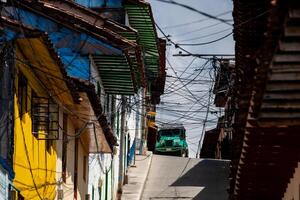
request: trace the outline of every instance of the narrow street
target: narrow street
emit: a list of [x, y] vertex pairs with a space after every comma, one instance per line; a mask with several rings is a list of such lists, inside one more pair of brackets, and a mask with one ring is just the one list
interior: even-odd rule
[[227, 1], [173, 0], [0, 0], [0, 200], [253, 200], [300, 200], [300, 0], [231, 0]]
[[204, 159], [196, 159], [176, 157], [168, 156], [154, 155], [152, 161], [148, 177], [145, 186], [141, 200], [159, 200], [180, 199], [185, 200], [189, 199], [198, 200], [224, 200], [228, 198], [228, 194], [226, 190], [228, 186], [229, 165], [229, 161]]

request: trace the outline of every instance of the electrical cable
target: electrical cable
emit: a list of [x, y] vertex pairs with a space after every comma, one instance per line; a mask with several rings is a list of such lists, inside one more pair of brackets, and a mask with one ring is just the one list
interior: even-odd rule
[[[156, 22], [155, 24], [158, 29], [168, 41], [169, 42], [175, 46], [175, 48], [177, 48], [188, 54], [192, 55], [196, 55], [195, 54], [189, 51], [182, 47], [180, 46], [182, 45], [178, 44], [170, 39], [168, 35], [160, 28]], [[258, 14], [258, 15], [247, 20], [238, 24], [234, 24], [235, 28], [237, 28], [258, 18], [278, 8], [276, 7], [275, 7]], [[210, 59], [203, 56], [197, 56], [198, 58], [205, 59]], [[166, 1], [164, 0], [157, 0], [160, 1]], [[229, 36], [228, 34], [227, 38]], [[212, 42], [211, 40], [210, 42]]]
[[169, 85], [168, 86], [165, 90], [167, 90], [171, 87], [170, 86], [174, 85], [177, 81], [179, 79], [180, 79], [185, 72], [186, 72], [196, 59], [196, 58], [195, 56], [192, 60], [183, 71], [179, 76], [177, 80], [175, 80], [174, 82]]
[[196, 33], [197, 32], [209, 29], [218, 25], [222, 24], [221, 22], [217, 22], [219, 23], [212, 24], [205, 26], [192, 30], [188, 32], [180, 33], [181, 34], [172, 35], [172, 37], [176, 37], [185, 36]]
[[[87, 125], [91, 123], [87, 122], [82, 129], [80, 129], [78, 133], [75, 134], [77, 135], [68, 135], [70, 138], [70, 136], [73, 137], [77, 137], [75, 138], [79, 137], [87, 126]], [[31, 42], [29, 39], [28, 41], [30, 44], [33, 51], [34, 53], [35, 51], [33, 47], [32, 48]], [[95, 124], [93, 122], [93, 124], [95, 128]], [[49, 95], [52, 97], [53, 97], [53, 95]], [[110, 171], [105, 170], [108, 172]], [[83, 47], [82, 45], [81, 49]], [[42, 82], [40, 79], [41, 83], [42, 83]], [[96, 143], [98, 142], [97, 140]], [[74, 58], [73, 60], [75, 60]], [[22, 27], [21, 28], [22, 30]]]
[[211, 41], [200, 43], [179, 43], [176, 45], [183, 46], [198, 46], [211, 44], [222, 40], [232, 35], [233, 34], [232, 30], [229, 34], [226, 34], [226, 35]]
[[[199, 70], [198, 74], [192, 79], [186, 83], [182, 83], [184, 82], [176, 75], [176, 72], [172, 66], [168, 59], [167, 58], [167, 62], [168, 64], [171, 68], [176, 76], [177, 80], [179, 80], [182, 84], [182, 86], [181, 87], [176, 89], [177, 91], [181, 89], [182, 88], [186, 88], [186, 86], [193, 82], [202, 72], [203, 71], [205, 66], [208, 64], [209, 60], [206, 61], [202, 66], [202, 70]], [[168, 94], [174, 92], [174, 89], [173, 91], [168, 93], [169, 92], [165, 92], [165, 94]]]
[[[202, 19], [189, 22], [179, 24], [173, 25], [163, 27], [161, 28], [168, 29], [169, 29], [181, 27], [197, 23], [205, 21], [210, 20], [210, 18], [206, 18]], [[219, 17], [233, 12], [232, 11], [231, 9], [230, 11], [228, 11], [221, 13], [215, 16], [218, 17]], [[220, 22], [217, 24], [222, 23], [224, 22]], [[232, 20], [227, 20], [230, 21]]]
[[223, 23], [231, 26], [232, 24], [229, 23], [228, 20], [223, 19], [218, 17], [204, 12], [192, 7], [185, 4], [179, 3], [172, 0], [157, 0], [155, 1], [159, 1], [161, 2], [175, 5], [185, 8], [189, 10], [197, 13], [209, 18], [219, 21]]
[[183, 42], [197, 40], [213, 36], [214, 35], [216, 35], [227, 31], [232, 29], [233, 28], [229, 28], [225, 29], [215, 32], [200, 36], [192, 38], [181, 40], [177, 41], [179, 42]]
[[[29, 152], [27, 146], [27, 144], [25, 138], [25, 134], [23, 124], [24, 123], [20, 122], [21, 130], [23, 136], [23, 140], [25, 152], [25, 155], [29, 166], [29, 170], [30, 172], [31, 178], [33, 182], [34, 187], [40, 200], [44, 200], [43, 199], [40, 193], [39, 193], [37, 185], [35, 181], [32, 168], [29, 156]], [[17, 91], [17, 90], [14, 86], [14, 91], [16, 95]], [[19, 99], [17, 100], [20, 105], [20, 100]], [[19, 114], [20, 116], [20, 113]]]

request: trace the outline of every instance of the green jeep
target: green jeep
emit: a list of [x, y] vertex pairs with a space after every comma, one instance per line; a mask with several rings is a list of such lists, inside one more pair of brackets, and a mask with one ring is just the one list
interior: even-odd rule
[[182, 126], [178, 126], [180, 127], [169, 127], [161, 128], [158, 132], [157, 139], [155, 147], [155, 153], [157, 154], [174, 155], [184, 157], [188, 157], [188, 146], [186, 140], [186, 136], [185, 132], [186, 132], [185, 128]]

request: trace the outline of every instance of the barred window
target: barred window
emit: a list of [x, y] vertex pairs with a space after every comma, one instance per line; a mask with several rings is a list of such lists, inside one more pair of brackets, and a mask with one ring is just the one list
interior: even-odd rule
[[20, 116], [23, 116], [27, 111], [27, 99], [28, 95], [27, 90], [27, 78], [21, 73], [19, 73], [18, 78], [18, 98], [19, 112]]
[[38, 138], [36, 139], [47, 140], [57, 140], [59, 137], [59, 106], [55, 103], [49, 98], [42, 97], [38, 97], [35, 93], [33, 93], [32, 98], [32, 125], [33, 131], [32, 129], [33, 134]]

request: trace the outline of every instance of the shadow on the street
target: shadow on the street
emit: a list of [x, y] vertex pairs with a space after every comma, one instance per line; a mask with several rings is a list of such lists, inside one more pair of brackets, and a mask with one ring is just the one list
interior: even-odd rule
[[226, 190], [228, 186], [229, 165], [229, 161], [213, 160], [203, 160], [198, 163], [192, 168], [175, 181], [171, 186], [176, 187], [188, 186], [199, 187], [204, 187], [192, 200], [224, 200], [228, 199], [228, 194]]

